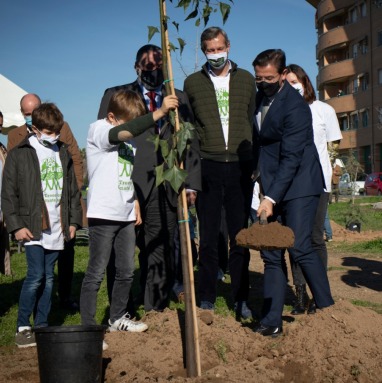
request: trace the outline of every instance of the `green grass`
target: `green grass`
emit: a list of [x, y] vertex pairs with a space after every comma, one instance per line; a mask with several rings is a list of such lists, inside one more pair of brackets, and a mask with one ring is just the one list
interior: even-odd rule
[[354, 300], [350, 301], [356, 306], [364, 307], [367, 308], [371, 309], [375, 311], [379, 314], [382, 314], [382, 304], [380, 304], [364, 301]]
[[382, 210], [373, 209], [373, 203], [382, 202], [382, 197], [360, 197], [356, 198], [353, 206], [351, 198], [345, 199], [345, 202], [333, 203], [329, 205], [329, 213], [330, 219], [342, 226], [345, 227], [350, 216], [353, 215], [353, 218], [359, 220], [361, 224], [361, 230], [382, 230]]
[[[0, 275], [0, 325], [1, 329], [0, 338], [0, 346], [13, 344], [16, 327], [19, 294], [26, 272], [26, 262], [24, 253], [17, 254], [16, 248], [13, 248], [11, 260], [12, 276]], [[372, 204], [382, 201], [381, 197], [364, 197], [355, 199], [356, 205], [361, 209], [362, 217], [362, 225], [361, 230], [382, 230], [382, 211], [372, 209]], [[382, 239], [372, 241], [352, 243], [340, 243], [332, 242], [328, 245], [329, 251], [339, 251], [351, 254], [367, 253], [369, 258], [379, 258], [382, 251]], [[87, 245], [78, 241], [79, 246], [76, 246], [74, 277], [72, 289], [72, 296], [79, 298], [81, 286], [88, 260], [88, 249]], [[59, 307], [56, 283], [53, 292], [51, 313], [49, 319], [51, 325], [71, 325], [80, 324], [80, 313], [73, 314]], [[218, 296], [215, 306], [215, 313], [222, 316], [234, 316], [229, 277], [226, 275], [225, 283], [219, 283]], [[98, 295], [96, 319], [98, 323], [106, 325], [109, 313], [106, 285], [105, 279], [102, 284]], [[259, 286], [262, 286], [263, 277], [261, 273], [251, 273], [250, 278], [252, 289], [250, 296], [250, 305], [259, 311], [262, 301]], [[353, 207], [347, 202], [341, 202], [329, 205], [330, 218], [342, 226], [345, 226], [346, 213]], [[368, 302], [357, 301], [352, 304], [370, 308], [382, 315], [382, 306]], [[139, 265], [136, 259], [136, 271], [133, 292], [137, 294], [139, 279]], [[184, 310], [184, 305], [171, 300], [169, 308], [175, 310], [179, 309]], [[138, 310], [138, 318], [144, 314], [142, 305]], [[197, 275], [194, 280], [197, 281]]]

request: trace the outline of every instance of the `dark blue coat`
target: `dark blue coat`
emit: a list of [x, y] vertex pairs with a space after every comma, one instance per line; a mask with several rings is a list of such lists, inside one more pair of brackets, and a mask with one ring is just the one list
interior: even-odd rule
[[260, 110], [263, 95], [258, 91], [257, 98], [257, 105], [254, 117], [254, 146], [255, 166], [260, 170], [261, 182], [264, 193], [278, 203], [297, 198], [321, 194], [325, 185], [318, 154], [313, 139], [312, 114], [308, 105], [298, 92], [285, 81], [283, 86], [274, 99], [266, 115], [260, 130], [255, 116]]

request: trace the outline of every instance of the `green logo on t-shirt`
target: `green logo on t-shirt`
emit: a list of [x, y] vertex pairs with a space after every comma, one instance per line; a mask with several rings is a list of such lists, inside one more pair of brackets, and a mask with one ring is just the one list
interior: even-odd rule
[[132, 145], [125, 143], [121, 143], [118, 148], [118, 152], [119, 174], [119, 186], [118, 186], [120, 190], [133, 190], [133, 184], [131, 180], [131, 175], [133, 167], [134, 159], [134, 154]]
[[46, 202], [59, 202], [61, 195], [63, 176], [63, 170], [61, 164], [57, 163], [55, 157], [44, 159], [41, 165], [41, 176], [42, 186], [44, 194], [44, 198]]

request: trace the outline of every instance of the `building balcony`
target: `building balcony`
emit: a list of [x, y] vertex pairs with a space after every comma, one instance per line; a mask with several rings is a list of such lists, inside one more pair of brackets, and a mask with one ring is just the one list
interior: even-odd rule
[[347, 43], [354, 40], [363, 38], [364, 36], [368, 34], [368, 22], [367, 18], [363, 18], [356, 23], [350, 24], [343, 26], [339, 26], [326, 32], [319, 36], [318, 40], [317, 49], [317, 57], [321, 57], [321, 52], [331, 47], [339, 46]]
[[346, 8], [354, 4], [354, 1], [344, 0], [321, 0], [317, 7], [317, 20], [319, 21], [325, 16], [335, 11], [337, 11], [341, 9]]
[[328, 65], [327, 65], [320, 69], [317, 77], [317, 81], [320, 89], [327, 83], [339, 82], [343, 82], [345, 79], [368, 72], [370, 65], [370, 58], [366, 53], [365, 55], [359, 54], [357, 58], [353, 59], [348, 59], [340, 61], [337, 61]]
[[333, 97], [324, 101], [334, 108], [337, 114], [338, 115], [344, 113], [348, 113], [353, 111], [357, 109], [356, 105], [356, 99], [355, 94], [347, 94], [349, 95], [345, 95], [337, 97]]
[[322, 68], [319, 72], [317, 79], [318, 84], [320, 84], [320, 88], [326, 83], [335, 82], [341, 82], [342, 79], [356, 75], [356, 69], [354, 63], [354, 59], [350, 59], [342, 61], [333, 63]]

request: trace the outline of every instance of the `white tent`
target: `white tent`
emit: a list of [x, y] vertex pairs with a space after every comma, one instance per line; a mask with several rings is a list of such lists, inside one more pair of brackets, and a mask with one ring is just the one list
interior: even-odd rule
[[25, 123], [23, 116], [20, 111], [20, 100], [27, 92], [2, 75], [0, 73], [0, 110], [3, 114], [4, 118], [3, 127], [9, 127], [13, 125], [20, 126]]

